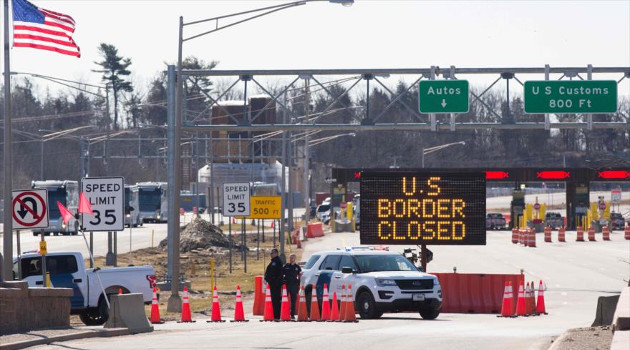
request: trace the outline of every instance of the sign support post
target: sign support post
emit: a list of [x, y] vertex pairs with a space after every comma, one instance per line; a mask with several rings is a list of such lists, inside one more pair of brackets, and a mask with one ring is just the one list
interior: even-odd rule
[[242, 218], [241, 227], [241, 239], [242, 243], [241, 248], [241, 260], [244, 261], [244, 272], [247, 272], [246, 253], [245, 217], [250, 215], [250, 183], [225, 183], [223, 189], [223, 216], [229, 217], [230, 245], [230, 274], [232, 270], [232, 244], [231, 221], [234, 216], [239, 216]]
[[43, 231], [44, 230], [41, 230], [40, 235], [41, 236], [40, 247], [41, 260], [42, 268], [41, 267], [42, 272], [42, 276], [43, 286], [48, 288], [46, 275], [47, 274], [46, 263], [46, 257], [47, 251], [46, 246], [45, 235]]
[[242, 239], [243, 243], [242, 248], [243, 254], [244, 268], [244, 272], [247, 273], [247, 251], [246, 232], [246, 219], [242, 219]]
[[[90, 239], [89, 246], [90, 256], [93, 256], [93, 231], [90, 231], [89, 233]], [[92, 257], [90, 260], [90, 268], [94, 268], [94, 260]]]
[[16, 230], [17, 247], [18, 267], [18, 279], [22, 279], [22, 275], [21, 256], [21, 245], [20, 230]]

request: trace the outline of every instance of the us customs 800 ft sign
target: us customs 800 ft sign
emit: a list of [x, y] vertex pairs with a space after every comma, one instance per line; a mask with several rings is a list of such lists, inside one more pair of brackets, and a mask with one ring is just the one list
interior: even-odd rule
[[398, 172], [364, 171], [361, 176], [360, 190], [361, 196], [361, 223], [360, 238], [361, 244], [434, 245], [486, 245], [485, 219], [486, 201], [485, 173], [467, 173], [414, 171]]

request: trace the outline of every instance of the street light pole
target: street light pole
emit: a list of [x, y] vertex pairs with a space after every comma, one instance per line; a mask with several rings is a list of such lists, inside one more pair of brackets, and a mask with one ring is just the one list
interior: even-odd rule
[[12, 279], [13, 255], [13, 249], [12, 200], [12, 181], [13, 177], [12, 156], [12, 130], [11, 91], [10, 86], [11, 82], [10, 75], [10, 56], [9, 47], [10, 43], [9, 34], [9, 1], [4, 1], [4, 116], [4, 129], [3, 166], [4, 170], [3, 195], [4, 202], [3, 237], [3, 264], [0, 264], [2, 271], [0, 271], [0, 281]]
[[421, 149], [421, 168], [424, 168], [425, 166], [425, 155], [424, 150], [425, 150], [423, 146]]
[[40, 178], [41, 180], [45, 180], [44, 175], [44, 143], [43, 134], [40, 138]]
[[[305, 211], [304, 217], [305, 219], [305, 225], [308, 225], [310, 218], [310, 191], [309, 184], [310, 162], [309, 134], [307, 133], [305, 138], [304, 145], [304, 163], [303, 170], [304, 168], [303, 180]], [[309, 122], [310, 104], [310, 80], [307, 76], [305, 79], [305, 123], [308, 124]]]
[[[169, 265], [171, 285], [171, 295], [168, 300], [167, 311], [172, 312], [181, 312], [181, 299], [179, 296], [179, 275], [180, 271], [179, 252], [179, 242], [180, 238], [179, 223], [179, 201], [181, 174], [180, 158], [180, 124], [182, 109], [182, 85], [183, 83], [181, 73], [181, 42], [183, 17], [180, 17], [180, 47], [178, 57], [177, 73], [173, 66], [169, 66], [168, 74], [169, 84], [169, 88], [168, 95], [169, 99], [168, 142], [167, 154], [168, 162], [168, 196], [169, 200], [168, 217], [168, 252], [167, 260]], [[173, 97], [175, 97], [176, 102], [172, 105]], [[172, 88], [176, 85], [176, 89]]]
[[[171, 134], [172, 140], [168, 140], [172, 145], [168, 150], [169, 165], [168, 172], [169, 184], [169, 199], [170, 204], [168, 215], [168, 234], [169, 242], [168, 251], [169, 263], [173, 265], [173, 272], [171, 289], [172, 293], [168, 303], [167, 312], [179, 312], [181, 308], [181, 300], [178, 293], [179, 283], [175, 283], [179, 277], [179, 193], [181, 186], [181, 167], [180, 152], [181, 126], [183, 114], [183, 90], [182, 55], [183, 43], [190, 40], [276, 12], [315, 1], [327, 1], [341, 4], [345, 6], [351, 6], [355, 0], [303, 0], [226, 15], [185, 23], [180, 15], [179, 23], [178, 52], [176, 72], [171, 76], [175, 78], [175, 85], [169, 84], [169, 88], [175, 86], [176, 91], [175, 98], [175, 110], [168, 109], [173, 113], [173, 118], [169, 120], [169, 128], [175, 128]], [[216, 28], [185, 38], [183, 34], [184, 26], [203, 23], [216, 20]], [[251, 15], [251, 16], [235, 22], [220, 26], [219, 20], [241, 15]], [[11, 267], [4, 269], [10, 272]]]
[[458, 142], [450, 143], [427, 148], [422, 147], [421, 152], [421, 167], [424, 168], [425, 166], [425, 155], [444, 149], [451, 146], [458, 145], [466, 145], [465, 141], [460, 141]]

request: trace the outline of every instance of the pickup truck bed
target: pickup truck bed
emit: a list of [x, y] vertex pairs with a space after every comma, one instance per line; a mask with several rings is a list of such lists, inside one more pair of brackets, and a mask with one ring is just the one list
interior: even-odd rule
[[[118, 293], [119, 289], [124, 293], [141, 293], [146, 304], [151, 302], [155, 278], [155, 273], [152, 266], [142, 266], [86, 269], [83, 257], [79, 252], [66, 252], [62, 253], [51, 253], [45, 256], [46, 271], [50, 274], [52, 287], [73, 288], [74, 294], [71, 298], [71, 313], [80, 315], [83, 322], [89, 325], [97, 325], [102, 324], [107, 320], [108, 314], [107, 304], [103, 297]], [[28, 282], [30, 287], [43, 286], [42, 268], [43, 262], [42, 256], [37, 253], [30, 253], [21, 255], [21, 274], [20, 278]], [[14, 278], [18, 278], [17, 274], [18, 268], [18, 259], [14, 257]]]

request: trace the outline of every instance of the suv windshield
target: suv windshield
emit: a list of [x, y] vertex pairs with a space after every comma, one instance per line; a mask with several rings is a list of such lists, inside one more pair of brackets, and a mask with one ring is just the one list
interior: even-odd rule
[[312, 268], [315, 263], [316, 263], [320, 256], [321, 255], [312, 255], [304, 266], [304, 269], [308, 269]]
[[361, 273], [379, 271], [417, 271], [416, 267], [401, 255], [355, 255]]
[[330, 205], [327, 205], [323, 204], [321, 205], [317, 208], [318, 213], [319, 212], [324, 212], [329, 210], [330, 209]]

